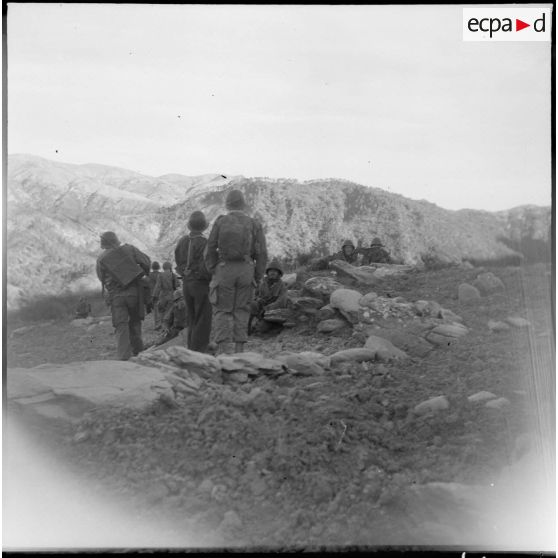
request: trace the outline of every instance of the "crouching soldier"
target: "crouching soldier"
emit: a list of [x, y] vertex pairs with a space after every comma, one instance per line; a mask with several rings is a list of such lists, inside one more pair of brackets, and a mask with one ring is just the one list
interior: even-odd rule
[[112, 320], [117, 342], [117, 354], [119, 359], [128, 360], [132, 355], [136, 355], [143, 350], [141, 323], [145, 316], [144, 291], [141, 279], [144, 275], [148, 275], [150, 268], [150, 258], [134, 246], [129, 244], [121, 245], [115, 233], [109, 230], [101, 235], [101, 247], [104, 251], [97, 260], [96, 268], [97, 276], [108, 293], [108, 302], [111, 308]]
[[247, 333], [252, 334], [252, 324], [255, 319], [259, 320], [258, 325], [258, 331], [263, 334], [276, 326], [281, 325], [265, 321], [265, 311], [281, 308], [286, 308], [288, 300], [286, 286], [281, 279], [283, 274], [280, 264], [276, 261], [272, 261], [266, 270], [266, 274], [257, 289], [255, 299], [251, 304], [251, 314]]
[[181, 331], [186, 327], [186, 308], [184, 299], [182, 289], [177, 289], [174, 294], [172, 306], [167, 311], [162, 320], [162, 332], [161, 336], [154, 345], [160, 345], [169, 341], [178, 336]]
[[81, 297], [78, 305], [76, 309], [76, 313], [75, 318], [81, 319], [86, 318], [88, 317], [91, 312], [91, 305], [90, 305], [85, 297]]
[[363, 255], [363, 257], [361, 265], [369, 265], [373, 263], [392, 263], [389, 251], [385, 248], [378, 237], [375, 237], [372, 242], [370, 248], [360, 248], [359, 250]]

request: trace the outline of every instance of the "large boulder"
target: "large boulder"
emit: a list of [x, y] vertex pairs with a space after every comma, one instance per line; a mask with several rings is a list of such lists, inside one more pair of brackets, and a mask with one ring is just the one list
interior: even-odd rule
[[383, 361], [388, 361], [396, 359], [405, 359], [409, 356], [403, 351], [394, 346], [390, 341], [384, 338], [373, 335], [370, 335], [366, 341], [364, 348], [375, 352], [376, 356], [376, 360]]
[[103, 360], [79, 362], [64, 364], [47, 364], [28, 369], [20, 368], [12, 368], [7, 370], [7, 394], [9, 406], [32, 418], [70, 425], [80, 420], [86, 412], [98, 407], [111, 407], [141, 409], [147, 407], [162, 397], [173, 398], [174, 394], [166, 373], [156, 368], [144, 366], [136, 362]]
[[452, 324], [445, 324], [434, 327], [426, 336], [426, 340], [436, 345], [443, 346], [449, 346], [457, 339], [467, 334], [469, 330], [466, 327], [459, 323], [454, 323]]
[[319, 309], [316, 315], [316, 318], [321, 321], [326, 320], [334, 319], [339, 317], [339, 315], [335, 309], [329, 304]]
[[478, 275], [476, 279], [473, 281], [472, 285], [478, 289], [481, 294], [486, 295], [491, 294], [496, 292], [500, 292], [505, 290], [505, 286], [501, 279], [495, 275], [491, 272], [485, 272]]
[[359, 302], [362, 297], [361, 293], [357, 291], [349, 289], [338, 289], [332, 293], [330, 299], [330, 305], [337, 310], [348, 320], [352, 323], [358, 323], [359, 310], [360, 308]]
[[303, 288], [303, 294], [312, 297], [321, 298], [327, 301], [334, 291], [343, 287], [343, 285], [331, 277], [312, 277], [305, 282]]

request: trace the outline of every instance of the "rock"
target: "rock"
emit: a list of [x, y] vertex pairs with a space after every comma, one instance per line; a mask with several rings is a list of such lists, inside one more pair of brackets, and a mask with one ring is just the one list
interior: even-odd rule
[[374, 307], [372, 304], [378, 297], [377, 293], [371, 291], [360, 298], [359, 303], [359, 305], [365, 307], [372, 308]]
[[317, 327], [317, 331], [321, 333], [330, 333], [340, 329], [346, 326], [347, 322], [344, 320], [335, 318], [333, 319], [324, 320], [318, 323]]
[[344, 287], [343, 285], [331, 277], [312, 277], [305, 282], [302, 290], [304, 295], [316, 298], [328, 299], [334, 291]]
[[376, 358], [376, 351], [365, 348], [355, 348], [338, 351], [331, 356], [331, 365], [335, 366], [345, 362], [359, 362], [374, 361]]
[[297, 280], [297, 275], [296, 273], [292, 273], [290, 274], [286, 274], [282, 276], [282, 280], [284, 284], [288, 287], [289, 287], [295, 284]]
[[461, 283], [458, 288], [458, 298], [459, 302], [464, 303], [468, 303], [476, 301], [480, 299], [481, 297], [479, 290], [475, 287], [471, 285], [466, 283]]
[[290, 298], [293, 309], [298, 312], [302, 312], [308, 314], [316, 314], [319, 308], [323, 307], [323, 299], [314, 297], [306, 297], [298, 297]]
[[461, 337], [467, 334], [469, 330], [461, 324], [444, 324], [436, 327], [432, 329], [431, 333], [444, 336], [446, 337], [457, 338]]
[[356, 267], [342, 260], [335, 260], [329, 263], [330, 268], [335, 270], [341, 275], [349, 277], [361, 283], [368, 285], [373, 285], [378, 282], [378, 278], [374, 276], [376, 269], [368, 266]]
[[468, 261], [462, 261], [460, 265], [461, 268], [467, 270], [469, 270], [474, 269], [474, 265], [472, 264]]
[[333, 319], [339, 316], [335, 309], [333, 308], [332, 308], [330, 304], [328, 304], [319, 309], [319, 310], [316, 315], [316, 318], [321, 321], [332, 319]]
[[387, 277], [400, 276], [405, 274], [415, 269], [415, 267], [411, 265], [393, 264], [374, 264], [376, 267], [374, 274], [375, 279], [383, 279]]
[[413, 410], [415, 414], [419, 414], [420, 415], [441, 410], [445, 410], [449, 408], [449, 403], [448, 399], [444, 396], [437, 396], [421, 403], [415, 406]]
[[367, 338], [364, 348], [373, 351], [376, 355], [376, 360], [383, 361], [387, 361], [395, 359], [405, 359], [409, 356], [403, 351], [394, 346], [390, 341], [384, 338], [372, 335]]
[[13, 408], [41, 421], [50, 420], [55, 424], [72, 423], [82, 418], [85, 413], [96, 407], [110, 407], [142, 409], [147, 407], [160, 399], [161, 395], [174, 397], [171, 385], [161, 370], [133, 362], [104, 360], [79, 362], [66, 364], [48, 364], [29, 369], [13, 368], [7, 370], [7, 386], [8, 402]]
[[208, 478], [203, 480], [200, 484], [197, 489], [197, 492], [201, 494], [211, 494], [212, 491], [215, 485], [214, 484], [211, 479]]
[[338, 289], [331, 294], [330, 301], [330, 305], [337, 310], [348, 320], [352, 323], [358, 323], [359, 307], [360, 309], [359, 301], [363, 296], [357, 291], [349, 289]]
[[448, 322], [463, 322], [463, 318], [452, 311], [448, 309], [442, 308], [441, 307], [438, 317]]
[[498, 397], [497, 396], [490, 392], [486, 391], [481, 391], [467, 397], [468, 401], [472, 403], [477, 403], [486, 401], [491, 399], [495, 399]]
[[531, 325], [529, 321], [521, 317], [508, 317], [507, 319], [506, 317], [506, 322], [513, 326], [517, 328], [525, 328], [530, 326]]
[[499, 278], [491, 272], [486, 272], [478, 275], [476, 279], [473, 281], [472, 285], [478, 289], [480, 293], [485, 295], [494, 293], [495, 292], [500, 292], [505, 290], [505, 286], [501, 279]]
[[390, 342], [399, 349], [410, 355], [422, 358], [431, 352], [434, 348], [434, 346], [420, 336], [408, 332], [404, 329], [381, 329], [368, 329], [369, 333], [368, 337], [371, 335], [385, 339]]
[[325, 369], [329, 369], [330, 365], [330, 358], [320, 353], [310, 352], [305, 352], [301, 353], [281, 353], [276, 355], [276, 359], [285, 364], [294, 375], [310, 376], [323, 374]]
[[426, 340], [434, 345], [442, 347], [449, 346], [456, 341], [456, 338], [449, 337], [441, 335], [434, 333], [430, 333], [426, 336]]
[[224, 531], [231, 530], [236, 530], [242, 528], [242, 521], [236, 512], [232, 510], [228, 510], [230, 511], [225, 512], [224, 517], [222, 521], [219, 526], [219, 529]]
[[489, 408], [498, 409], [498, 410], [508, 406], [509, 404], [510, 406], [510, 402], [507, 398], [501, 397], [500, 398], [491, 400], [486, 403], [485, 407]]
[[284, 364], [279, 360], [267, 358], [258, 353], [252, 352], [244, 352], [231, 355], [218, 355], [217, 360], [224, 375], [228, 375], [235, 373], [243, 372], [251, 376], [256, 376], [262, 373], [272, 375], [281, 374], [285, 372]]
[[92, 324], [93, 320], [93, 317], [89, 317], [87, 318], [77, 318], [72, 320], [71, 323], [74, 326], [84, 326]]
[[501, 332], [510, 330], [511, 328], [509, 324], [501, 321], [489, 320], [487, 325], [490, 331], [493, 332]]
[[202, 378], [213, 379], [218, 379], [221, 369], [219, 361], [214, 356], [189, 350], [181, 346], [168, 347], [165, 352], [169, 356], [171, 361], [181, 367], [185, 368], [189, 371], [199, 374]]
[[291, 309], [287, 308], [276, 308], [278, 309], [267, 310], [265, 311], [263, 319], [268, 322], [275, 323], [284, 324], [287, 322], [292, 322], [296, 317], [294, 313]]
[[223, 375], [223, 380], [227, 382], [228, 383], [244, 383], [248, 382], [249, 378], [248, 374], [244, 372], [232, 372]]
[[442, 309], [442, 307], [435, 301], [420, 300], [414, 303], [416, 311], [419, 316], [425, 316], [438, 317]]

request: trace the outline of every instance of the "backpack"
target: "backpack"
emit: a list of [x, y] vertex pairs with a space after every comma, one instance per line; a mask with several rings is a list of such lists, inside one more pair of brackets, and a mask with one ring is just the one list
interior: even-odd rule
[[[205, 255], [207, 243], [207, 239], [201, 234], [188, 237], [188, 246], [186, 260], [185, 264], [183, 264], [183, 274], [185, 278], [193, 277], [195, 279], [203, 281], [211, 279], [211, 275], [207, 269], [205, 263]], [[201, 244], [196, 250], [192, 245], [195, 238], [201, 238], [203, 242], [203, 248], [201, 248]]]
[[225, 261], [239, 261], [251, 256], [254, 235], [253, 230], [254, 225], [252, 219], [246, 214], [239, 212], [232, 212], [221, 217], [219, 225], [219, 232], [217, 241], [219, 254], [220, 258]]
[[126, 288], [134, 281], [144, 275], [144, 271], [131, 256], [125, 245], [123, 245], [110, 251], [102, 257], [102, 264], [112, 279], [122, 288]]

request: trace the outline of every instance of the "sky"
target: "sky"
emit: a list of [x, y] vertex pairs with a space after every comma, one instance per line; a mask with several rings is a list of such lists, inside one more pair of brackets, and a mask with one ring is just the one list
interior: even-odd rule
[[425, 199], [448, 209], [472, 208], [495, 211], [525, 204], [551, 205], [551, 46], [549, 42], [463, 42], [461, 5], [335, 6], [80, 4], [8, 4], [8, 153], [28, 153], [63, 162], [114, 165], [154, 176], [170, 173], [197, 175], [209, 173], [293, 179], [340, 178], [384, 189], [414, 199]]

